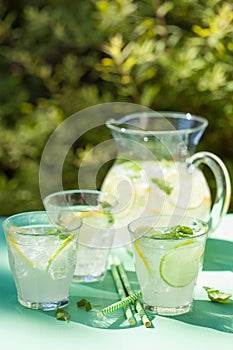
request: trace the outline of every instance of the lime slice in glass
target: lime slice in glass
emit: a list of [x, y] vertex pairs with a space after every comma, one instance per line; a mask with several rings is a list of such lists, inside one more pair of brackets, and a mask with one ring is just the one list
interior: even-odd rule
[[198, 272], [200, 259], [203, 252], [203, 248], [195, 244], [193, 240], [178, 245], [173, 248], [163, 256], [160, 262], [160, 275], [164, 282], [173, 287], [182, 287], [186, 286], [196, 279]]

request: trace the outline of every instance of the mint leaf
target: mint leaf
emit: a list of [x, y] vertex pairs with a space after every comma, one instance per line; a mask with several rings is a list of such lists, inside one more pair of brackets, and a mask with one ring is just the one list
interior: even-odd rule
[[56, 314], [56, 318], [57, 320], [66, 321], [68, 322], [70, 318], [70, 314], [62, 308], [58, 308], [60, 309], [57, 309]]
[[55, 228], [47, 231], [46, 232], [45, 234], [48, 235], [52, 235], [59, 234], [59, 239], [64, 240], [70, 235], [66, 233], [62, 233], [64, 232], [64, 229], [61, 229]]
[[77, 306], [80, 307], [86, 308], [85, 309], [87, 312], [91, 310], [92, 308], [91, 303], [87, 300], [83, 298], [84, 299], [82, 299], [77, 302]]
[[172, 193], [173, 187], [169, 182], [162, 179], [156, 178], [151, 178], [151, 181], [154, 183], [163, 191], [168, 195], [170, 195]]
[[148, 236], [152, 238], [156, 238], [173, 239], [181, 238], [186, 237], [192, 237], [194, 234], [193, 230], [190, 227], [181, 225], [178, 225], [171, 228], [166, 231], [159, 230], [155, 228], [151, 227], [146, 227], [145, 229]]
[[106, 214], [108, 218], [108, 222], [109, 224], [113, 224], [114, 222], [114, 218], [113, 214], [109, 211], [106, 211], [105, 214]]
[[203, 287], [206, 291], [209, 299], [213, 302], [220, 303], [225, 303], [229, 302], [229, 300], [232, 295], [230, 294], [225, 293], [220, 291], [219, 290], [204, 286]]
[[49, 230], [44, 233], [47, 235], [52, 235], [57, 234], [63, 231], [61, 229], [57, 229], [55, 228], [50, 230]]
[[59, 239], [64, 240], [70, 235], [66, 234], [61, 234], [63, 233], [59, 234]]
[[86, 299], [82, 299], [78, 301], [77, 304], [78, 307], [84, 307], [86, 304], [87, 300]]
[[88, 301], [85, 305], [85, 309], [87, 312], [91, 310], [92, 308], [90, 301], [89, 303]]
[[67, 234], [63, 233], [64, 231], [64, 229], [52, 228], [54, 229], [51, 229], [45, 232], [46, 235], [54, 235], [59, 234], [59, 238], [62, 240], [66, 239], [68, 236]]
[[125, 162], [124, 167], [125, 165], [125, 168], [131, 169], [136, 172], [140, 172], [142, 169], [142, 167], [137, 164], [138, 163], [127, 161], [129, 162]]
[[178, 225], [174, 227], [167, 232], [175, 237], [173, 238], [184, 237], [189, 237], [194, 235], [193, 231], [190, 227], [181, 225]]
[[113, 206], [111, 204], [106, 201], [102, 201], [98, 203], [100, 204], [102, 208], [107, 209], [105, 208], [110, 208]]

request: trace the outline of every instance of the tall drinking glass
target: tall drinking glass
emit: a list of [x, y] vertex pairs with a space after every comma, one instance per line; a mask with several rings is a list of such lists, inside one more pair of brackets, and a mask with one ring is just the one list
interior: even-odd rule
[[196, 281], [203, 264], [203, 257], [208, 230], [207, 224], [202, 221], [195, 218], [178, 216], [151, 216], [137, 219], [130, 223], [128, 227], [131, 236], [134, 258], [135, 268], [141, 289], [145, 309], [154, 314], [166, 315], [171, 316], [185, 313], [190, 311], [192, 306]]
[[51, 310], [68, 304], [69, 298], [69, 291], [73, 276], [76, 264], [76, 254], [78, 233], [82, 223], [80, 219], [76, 222], [76, 226], [75, 230], [69, 230], [63, 226], [55, 225], [50, 221], [49, 215], [42, 211], [22, 213], [11, 216], [4, 220], [3, 227], [7, 242], [9, 261], [17, 289], [18, 299], [19, 303], [28, 308], [44, 310]]
[[103, 279], [107, 270], [108, 258], [114, 237], [113, 222], [114, 222], [112, 210], [116, 203], [115, 197], [107, 193], [95, 190], [69, 190], [50, 194], [44, 200], [44, 205], [47, 211], [53, 211], [53, 221], [61, 225], [66, 225], [69, 223], [75, 222], [76, 218], [81, 218], [83, 223], [79, 237], [77, 252], [77, 262], [73, 280], [77, 282], [92, 282]]

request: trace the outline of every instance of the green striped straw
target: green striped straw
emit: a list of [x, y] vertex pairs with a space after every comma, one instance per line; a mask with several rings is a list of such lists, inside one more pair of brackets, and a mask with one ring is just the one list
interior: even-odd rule
[[133, 303], [142, 295], [141, 291], [137, 292], [136, 292], [131, 295], [126, 297], [120, 301], [116, 302], [105, 308], [100, 311], [97, 312], [97, 316], [100, 317], [104, 316], [117, 310], [120, 308], [125, 306], [131, 303]]
[[[123, 283], [126, 290], [129, 295], [135, 294], [131, 286], [129, 281], [125, 270], [123, 265], [117, 257], [115, 257], [114, 260], [118, 270]], [[136, 300], [135, 305], [136, 310], [138, 313], [144, 325], [148, 328], [151, 326], [151, 323], [142, 305], [139, 300]]]
[[[109, 261], [113, 278], [114, 281], [119, 295], [121, 299], [121, 300], [125, 298], [127, 296], [119, 274], [115, 264], [114, 265], [113, 260], [111, 256], [110, 255]], [[136, 322], [132, 311], [130, 306], [129, 304], [124, 306], [125, 315], [130, 325], [135, 325]]]

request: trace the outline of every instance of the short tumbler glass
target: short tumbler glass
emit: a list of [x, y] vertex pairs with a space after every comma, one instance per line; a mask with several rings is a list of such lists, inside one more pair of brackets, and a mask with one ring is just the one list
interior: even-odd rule
[[76, 254], [78, 234], [82, 223], [81, 219], [74, 230], [68, 230], [63, 227], [51, 223], [49, 216], [45, 211], [35, 211], [22, 213], [11, 216], [4, 220], [3, 226], [8, 248], [8, 254], [10, 267], [15, 281], [19, 303], [26, 307], [33, 309], [45, 310], [52, 310], [67, 305], [69, 300], [69, 292], [76, 264]]
[[115, 197], [107, 193], [96, 190], [66, 190], [48, 195], [44, 200], [44, 205], [47, 210], [56, 213], [52, 220], [58, 224], [65, 225], [75, 223], [75, 218], [81, 218], [83, 223], [79, 236], [77, 252], [77, 262], [73, 280], [75, 282], [94, 282], [103, 279], [107, 270], [108, 258], [114, 237], [114, 231], [113, 226], [114, 220], [112, 211], [116, 203]]
[[142, 293], [142, 297], [145, 309], [154, 314], [171, 316], [186, 313], [191, 310], [194, 296], [196, 281], [203, 264], [203, 257], [208, 230], [208, 225], [204, 222], [195, 218], [178, 216], [168, 216], [152, 216], [139, 218], [131, 222], [128, 227], [131, 237], [135, 268]]

